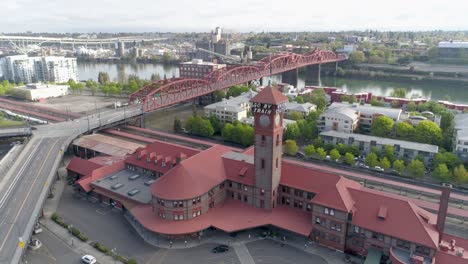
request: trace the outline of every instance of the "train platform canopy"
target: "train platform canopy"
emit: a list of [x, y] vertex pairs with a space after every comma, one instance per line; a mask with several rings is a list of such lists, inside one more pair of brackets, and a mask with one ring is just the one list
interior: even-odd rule
[[113, 156], [118, 156], [122, 157], [134, 153], [136, 149], [145, 147], [144, 145], [124, 140], [121, 139], [100, 134], [92, 134], [83, 136], [73, 141], [73, 146], [76, 146], [90, 150], [103, 154]]

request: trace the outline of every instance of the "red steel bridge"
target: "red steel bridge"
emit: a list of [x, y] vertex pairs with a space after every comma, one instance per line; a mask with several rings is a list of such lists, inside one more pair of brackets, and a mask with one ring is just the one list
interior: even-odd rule
[[143, 112], [148, 112], [205, 95], [209, 94], [217, 90], [222, 90], [238, 84], [246, 83], [250, 81], [311, 65], [316, 65], [347, 60], [344, 56], [338, 55], [331, 51], [319, 50], [315, 50], [304, 54], [282, 53], [264, 58], [253, 65], [232, 65], [212, 72], [201, 79], [183, 78], [173, 78], [152, 83], [143, 87], [131, 95], [129, 104], [142, 104], [142, 108]]

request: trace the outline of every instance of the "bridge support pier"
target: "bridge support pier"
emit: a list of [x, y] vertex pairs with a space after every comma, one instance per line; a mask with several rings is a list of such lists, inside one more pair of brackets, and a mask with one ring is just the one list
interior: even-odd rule
[[297, 68], [289, 71], [287, 71], [282, 73], [282, 82], [285, 83], [292, 85], [295, 87], [297, 87], [298, 79], [298, 70]]
[[309, 82], [315, 83], [319, 86], [321, 86], [321, 64], [315, 64], [317, 65], [312, 65], [306, 66], [306, 83]]

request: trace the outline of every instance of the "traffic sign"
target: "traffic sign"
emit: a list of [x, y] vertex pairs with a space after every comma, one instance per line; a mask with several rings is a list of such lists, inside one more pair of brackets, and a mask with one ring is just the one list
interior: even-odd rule
[[25, 243], [21, 237], [19, 239], [19, 247], [22, 249], [24, 249], [25, 245]]

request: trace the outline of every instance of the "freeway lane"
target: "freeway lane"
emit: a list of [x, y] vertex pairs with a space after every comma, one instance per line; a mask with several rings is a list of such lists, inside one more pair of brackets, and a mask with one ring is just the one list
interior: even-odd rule
[[22, 237], [25, 232], [26, 227], [31, 217], [37, 218], [33, 216], [33, 212], [48, 177], [51, 172], [62, 144], [66, 138], [61, 138], [47, 138], [39, 139], [39, 143], [31, 151], [29, 155], [19, 162], [22, 162], [11, 179], [11, 184], [8, 186], [13, 186], [10, 192], [2, 192], [2, 204], [0, 204], [0, 263], [10, 263], [19, 245], [19, 237]]

